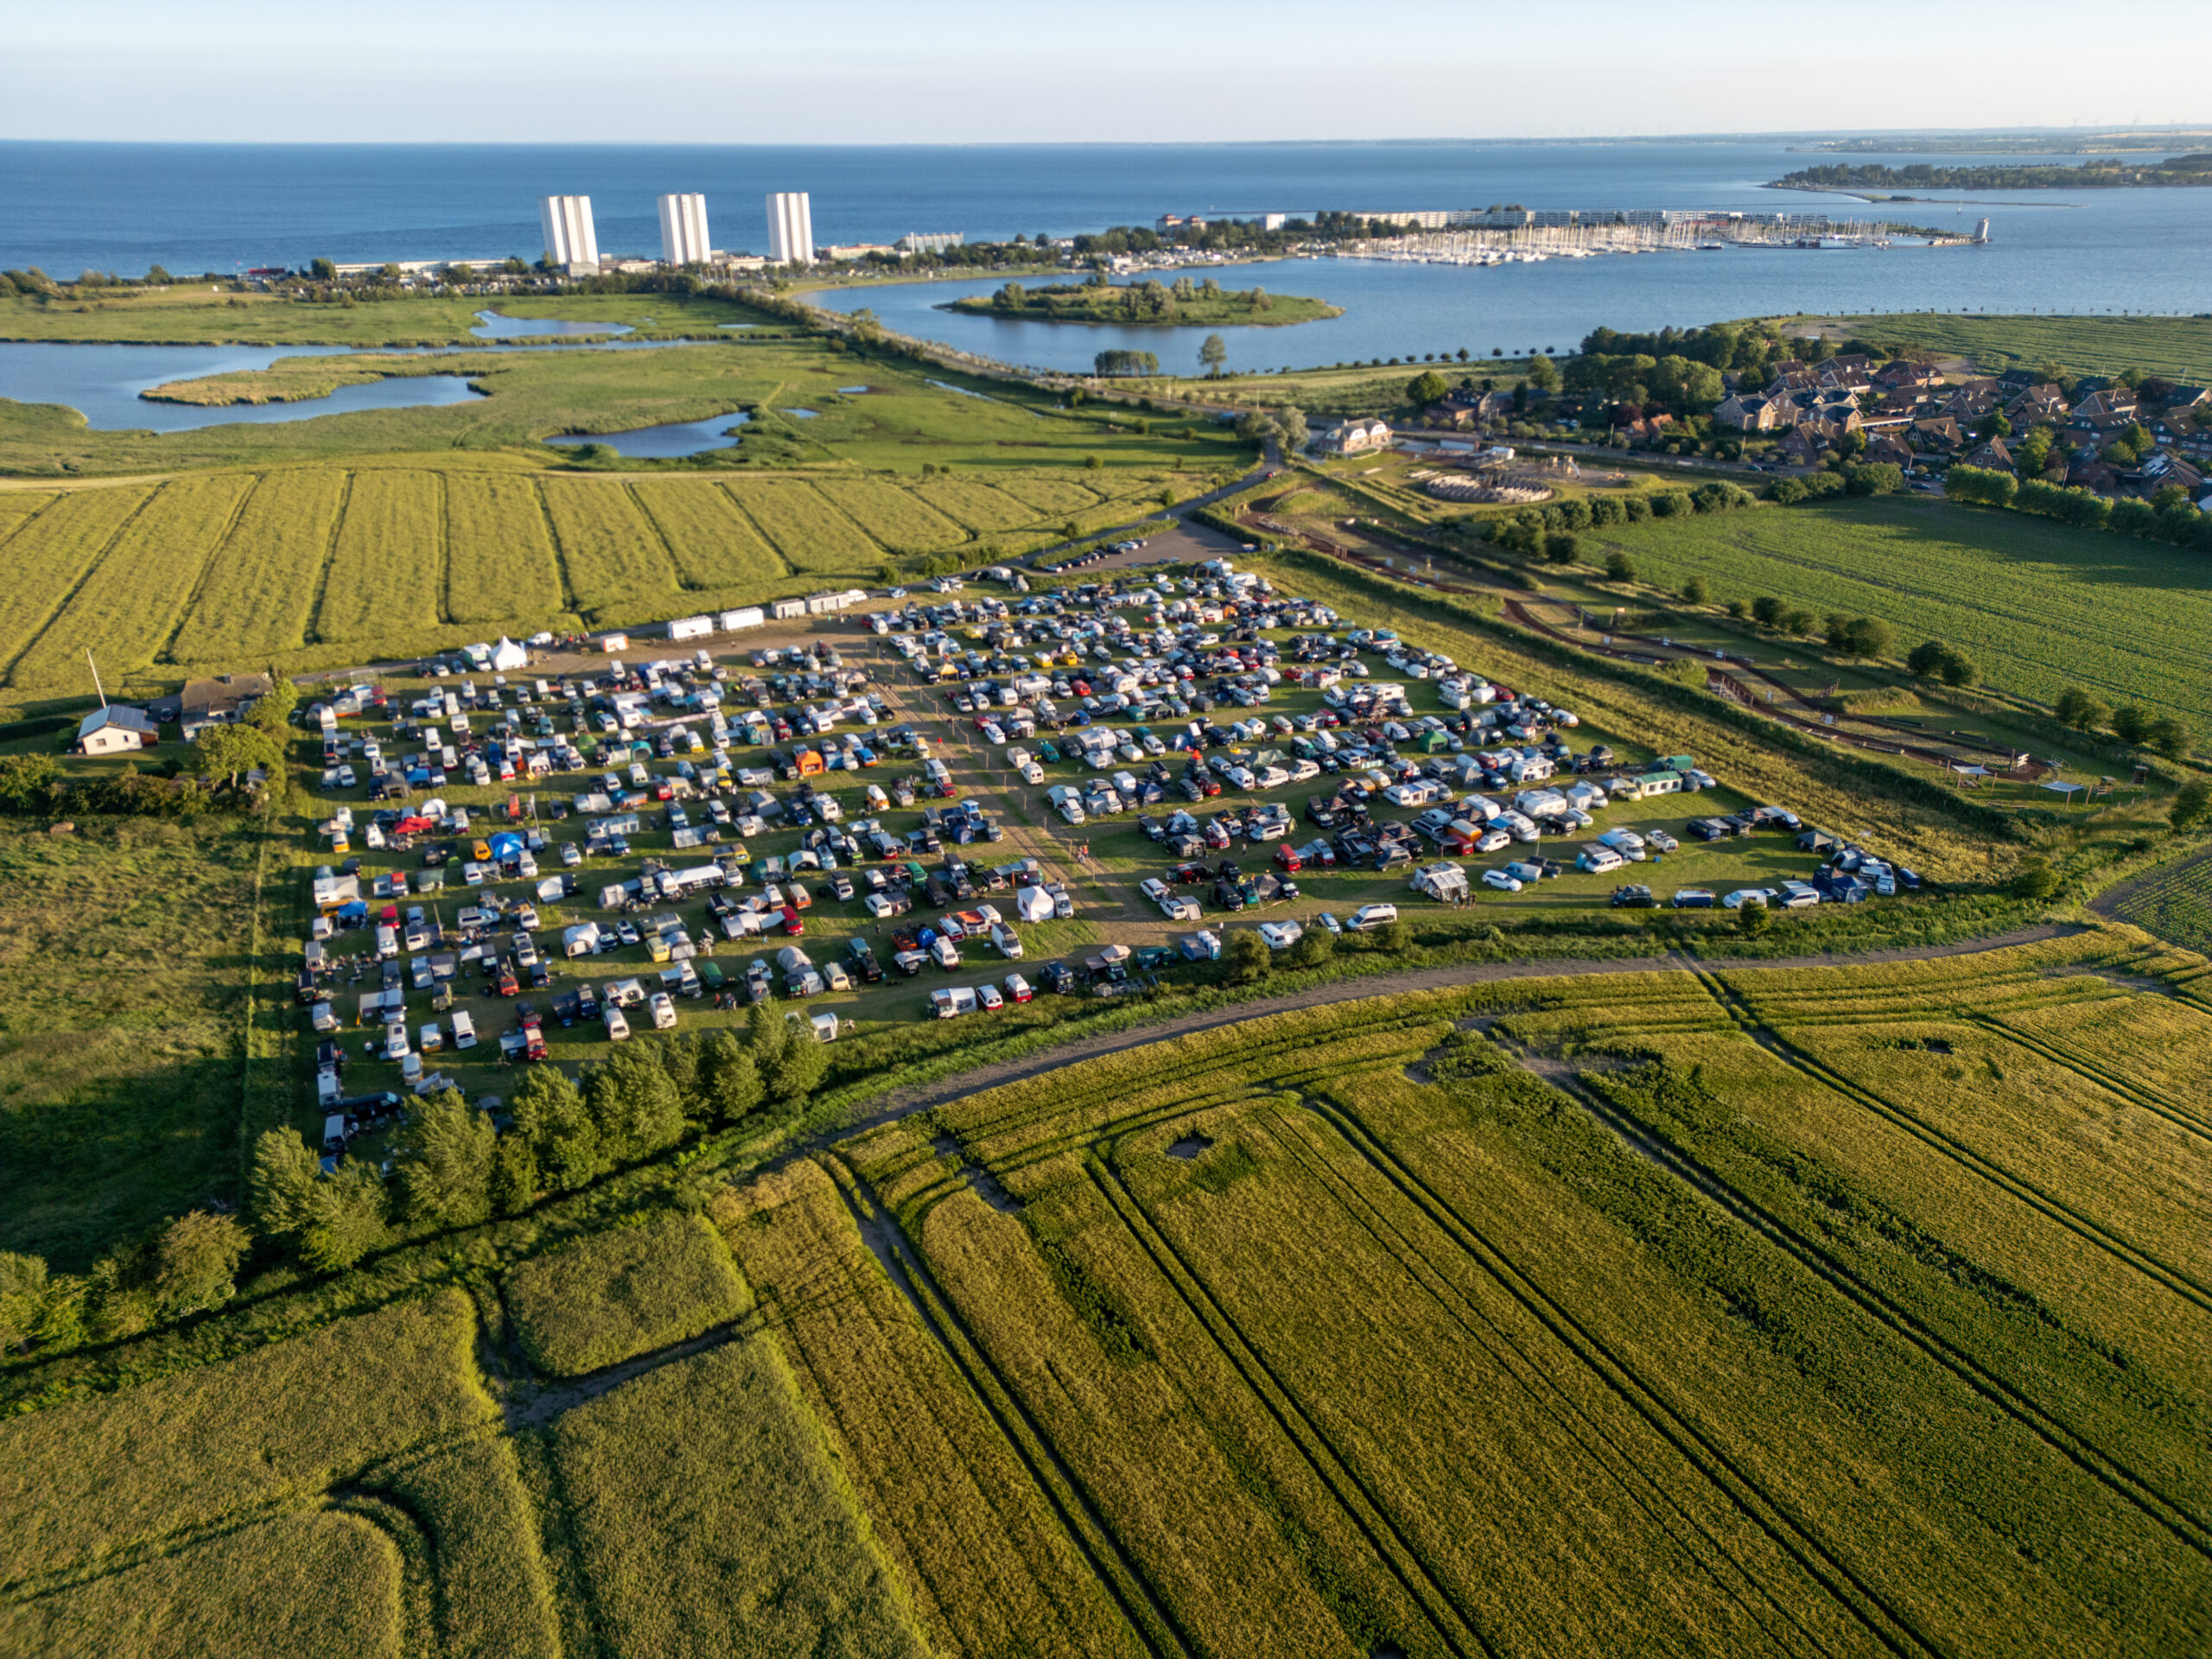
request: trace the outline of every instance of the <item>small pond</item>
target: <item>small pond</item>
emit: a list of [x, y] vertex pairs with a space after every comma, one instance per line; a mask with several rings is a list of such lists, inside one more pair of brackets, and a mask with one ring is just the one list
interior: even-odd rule
[[480, 323], [469, 332], [477, 338], [496, 340], [578, 335], [621, 335], [634, 332], [632, 326], [609, 322], [551, 319], [531, 319], [510, 317], [487, 309], [476, 314]]
[[656, 425], [613, 433], [558, 435], [543, 441], [556, 447], [575, 448], [589, 444], [602, 444], [629, 459], [677, 459], [731, 447], [736, 442], [734, 429], [748, 422], [748, 415], [740, 411], [719, 415], [693, 423]]

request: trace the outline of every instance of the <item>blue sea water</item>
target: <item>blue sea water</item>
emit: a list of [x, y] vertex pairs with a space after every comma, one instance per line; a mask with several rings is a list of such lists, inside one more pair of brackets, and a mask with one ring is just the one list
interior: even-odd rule
[[[157, 262], [176, 274], [332, 260], [533, 257], [540, 251], [536, 199], [554, 192], [591, 195], [602, 251], [658, 253], [657, 194], [703, 191], [716, 245], [760, 250], [766, 191], [806, 189], [822, 242], [888, 241], [911, 231], [1061, 235], [1193, 211], [1379, 211], [1517, 203], [1537, 207], [1687, 207], [1874, 213], [1847, 199], [1766, 189], [1761, 181], [1823, 158], [1760, 142], [1293, 143], [820, 147], [182, 145], [0, 143], [0, 266], [141, 272]], [[1267, 285], [1338, 300], [1348, 315], [1330, 322], [1231, 333], [1231, 364], [1253, 368], [1441, 351], [1566, 347], [1599, 322], [1627, 329], [1802, 310], [2212, 311], [2212, 190], [2042, 191], [1879, 210], [1901, 218], [1966, 228], [1986, 213], [1995, 238], [1988, 248], [1649, 255], [1478, 269], [1320, 263], [1268, 268]], [[1189, 369], [1195, 344], [1158, 331], [1052, 330], [952, 316], [934, 308], [963, 289], [927, 285], [840, 301], [872, 306], [889, 323], [1018, 361], [1072, 368], [1111, 345], [1157, 351], [1168, 366]], [[1882, 161], [1968, 164], [1977, 157], [1891, 156]]]

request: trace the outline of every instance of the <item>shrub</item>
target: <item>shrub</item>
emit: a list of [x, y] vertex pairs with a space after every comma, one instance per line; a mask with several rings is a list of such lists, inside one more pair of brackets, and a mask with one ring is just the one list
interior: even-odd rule
[[1700, 605], [1707, 602], [1709, 592], [1707, 582], [1701, 575], [1694, 574], [1685, 582], [1681, 591], [1684, 601], [1694, 605]]
[[1252, 983], [1264, 977], [1272, 969], [1272, 951], [1255, 931], [1240, 928], [1230, 934], [1226, 955], [1232, 977], [1238, 983]]
[[2149, 747], [2166, 759], [2178, 760], [2185, 756], [2193, 746], [2193, 734], [2188, 726], [2174, 717], [2163, 716], [2152, 721], [2145, 734], [2145, 741]]
[[2146, 741], [2152, 716], [2141, 705], [2132, 701], [2118, 706], [2112, 716], [2112, 728], [2125, 744], [2139, 746]]
[[1624, 552], [1616, 550], [1608, 556], [1605, 570], [1609, 580], [1623, 582], [1632, 582], [1637, 580], [1637, 570], [1633, 560]]
[[2170, 809], [2169, 822], [2177, 834], [2185, 834], [2212, 823], [2212, 785], [2200, 779], [2191, 779], [2183, 783], [2177, 792]]
[[1904, 486], [1901, 468], [1891, 463], [1872, 463], [1848, 467], [1844, 471], [1845, 489], [1851, 496], [1866, 497], [1898, 493]]
[[1770, 627], [1779, 627], [1788, 612], [1786, 602], [1777, 597], [1761, 595], [1751, 603], [1751, 614], [1759, 624]]
[[2103, 725], [2107, 713], [2102, 705], [2079, 688], [2069, 686], [2061, 694], [2055, 705], [2055, 713], [2058, 720], [2066, 726], [2085, 731], [2093, 731]]
[[1575, 562], [1580, 550], [1580, 540], [1574, 534], [1562, 531], [1545, 533], [1542, 537], [1542, 550], [1545, 556], [1553, 563], [1571, 563]]
[[2039, 902], [2049, 899], [2058, 889], [2058, 876], [2041, 857], [2031, 857], [2024, 861], [2009, 886], [2009, 890], [2013, 897], [2031, 902]]

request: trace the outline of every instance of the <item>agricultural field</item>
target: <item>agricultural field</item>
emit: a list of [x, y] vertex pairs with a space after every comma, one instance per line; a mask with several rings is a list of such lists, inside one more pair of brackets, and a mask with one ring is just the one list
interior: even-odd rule
[[561, 566], [546, 517], [531, 480], [508, 474], [454, 473], [443, 477], [448, 559], [447, 588], [442, 609], [444, 619], [457, 624], [512, 622], [521, 613], [554, 614], [567, 610]]
[[744, 512], [774, 544], [780, 557], [794, 570], [812, 575], [872, 570], [883, 563], [887, 550], [808, 480], [793, 478], [734, 482], [725, 486]]
[[[317, 575], [328, 558], [334, 530], [347, 509], [351, 475], [334, 468], [274, 473], [258, 480], [231, 525], [230, 534], [188, 604], [183, 621], [165, 654], [149, 656], [141, 667], [165, 659], [181, 664], [266, 663], [303, 647], [314, 612]], [[466, 512], [467, 495], [448, 493], [448, 509]], [[473, 569], [474, 552], [462, 555], [461, 565]]]
[[2128, 368], [2199, 385], [2212, 378], [2212, 321], [2202, 317], [1990, 316], [1935, 314], [1903, 314], [1841, 319], [1796, 319], [1792, 327], [1813, 323], [1837, 340], [1852, 336], [1922, 346], [1942, 354], [1964, 358], [1992, 375], [2016, 367], [2037, 368], [2054, 361], [2077, 374], [2116, 374]]
[[823, 479], [817, 486], [823, 494], [885, 548], [895, 553], [926, 553], [957, 546], [968, 539], [964, 528], [939, 512], [915, 491], [878, 479]]
[[537, 491], [552, 531], [567, 594], [573, 599], [572, 608], [588, 616], [626, 609], [676, 607], [681, 602], [674, 564], [666, 547], [640, 511], [638, 503], [618, 481], [546, 480], [540, 482]]
[[2131, 883], [2099, 902], [2100, 910], [2185, 949], [2212, 953], [2212, 860], [2202, 856], [2184, 859]]
[[690, 481], [672, 484], [645, 483], [632, 485], [632, 492], [667, 546], [686, 590], [702, 593], [723, 593], [753, 598], [779, 590], [794, 574], [721, 487]]
[[435, 629], [446, 587], [442, 479], [437, 474], [366, 471], [354, 474], [348, 486], [346, 512], [334, 537], [312, 626], [313, 638], [323, 643], [364, 641]]
[[741, 1313], [748, 1299], [724, 1246], [705, 1220], [673, 1217], [589, 1236], [575, 1245], [526, 1261], [510, 1276], [506, 1290], [507, 1309], [534, 1363], [550, 1376], [578, 1376], [689, 1338]]
[[1890, 622], [1908, 645], [1934, 636], [1965, 650], [1992, 683], [2048, 703], [2072, 684], [2108, 703], [2132, 699], [2202, 727], [2212, 719], [2212, 685], [2194, 669], [2212, 611], [2201, 576], [2201, 559], [2178, 550], [2015, 515], [1987, 513], [1948, 503], [1896, 498], [1669, 519], [1583, 532], [1599, 560], [1616, 548], [1632, 556], [1645, 579], [1670, 588], [1699, 574], [1719, 599], [1777, 596], [1815, 613], [1875, 615]]

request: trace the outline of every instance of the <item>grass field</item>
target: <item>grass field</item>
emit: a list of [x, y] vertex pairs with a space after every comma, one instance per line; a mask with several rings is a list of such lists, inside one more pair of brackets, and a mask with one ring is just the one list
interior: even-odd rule
[[10, 896], [0, 911], [0, 1248], [47, 1255], [57, 1271], [81, 1272], [121, 1236], [193, 1207], [236, 1199], [242, 1008], [246, 975], [240, 944], [251, 930], [257, 838], [231, 824], [84, 823], [76, 835], [57, 837], [17, 823], [0, 831], [0, 885]]
[[2047, 361], [2056, 361], [2077, 374], [2114, 374], [2131, 367], [2179, 381], [2201, 385], [2212, 378], [2212, 320], [2202, 317], [1973, 316], [1937, 314], [1904, 314], [1833, 319], [1799, 318], [1796, 325], [1819, 321], [1829, 334], [1916, 344], [1968, 359], [1992, 374], [2015, 367], [2039, 368]]
[[509, 1277], [505, 1294], [525, 1350], [541, 1369], [556, 1376], [581, 1375], [690, 1338], [742, 1313], [750, 1299], [717, 1234], [704, 1220], [671, 1216], [658, 1221], [596, 1234], [573, 1246], [522, 1262]]
[[2047, 702], [2074, 684], [2108, 703], [2132, 698], [2203, 727], [2212, 717], [2212, 683], [2195, 670], [2198, 642], [2212, 619], [2199, 557], [2161, 545], [1936, 501], [1884, 498], [1872, 501], [1693, 517], [1587, 531], [1585, 542], [1629, 552], [1647, 580], [1675, 588], [1693, 574], [1704, 576], [1716, 599], [1777, 596], [1816, 613], [1873, 614], [1891, 622], [1906, 646], [1934, 636], [1963, 648], [1993, 683]]

